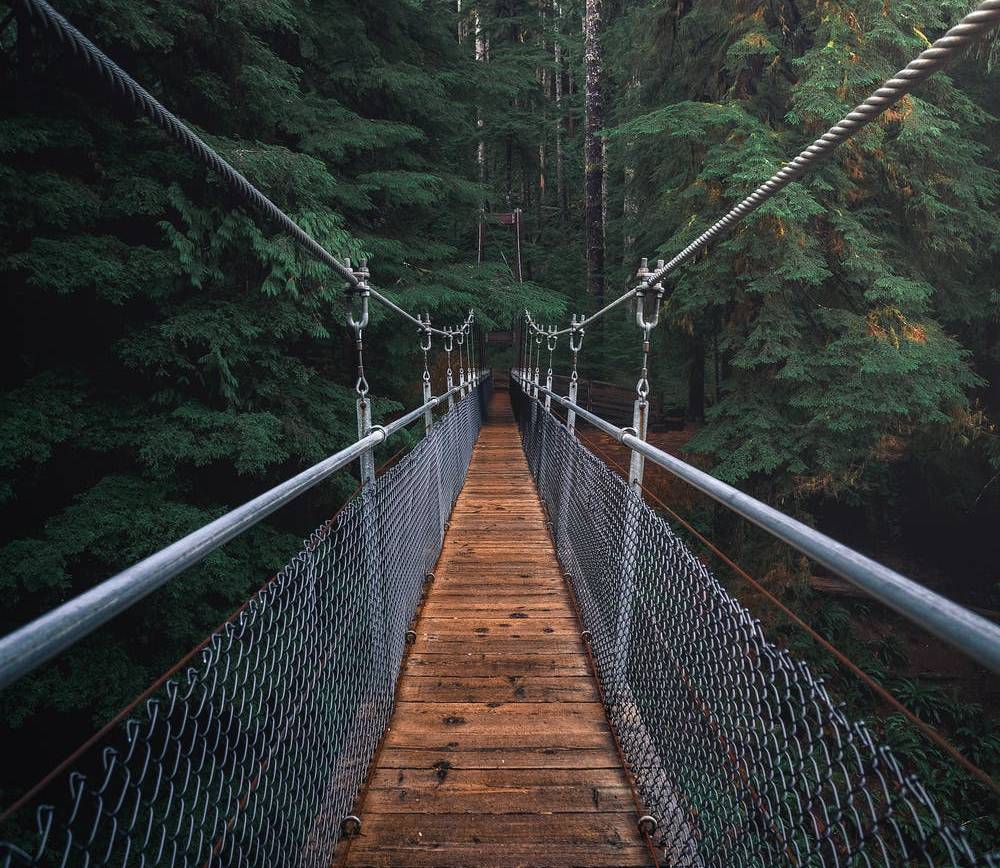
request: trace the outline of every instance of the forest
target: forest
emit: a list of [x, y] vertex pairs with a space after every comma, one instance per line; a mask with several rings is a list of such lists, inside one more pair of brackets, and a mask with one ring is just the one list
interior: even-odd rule
[[[483, 333], [513, 333], [515, 342], [484, 347], [495, 377], [517, 363], [523, 312], [552, 325], [595, 311], [634, 285], [640, 261], [670, 258], [972, 8], [964, 0], [261, 0], [61, 0], [58, 9], [335, 255], [367, 260], [376, 284], [436, 324], [459, 322], [475, 307]], [[15, 6], [0, 9], [0, 272], [3, 280], [0, 353], [0, 634], [6, 633], [355, 440], [356, 358], [342, 282], [246, 207], [148, 121], [138, 119]], [[810, 173], [673, 274], [649, 356], [650, 395], [685, 431], [683, 453], [700, 467], [992, 619], [1000, 618], [1000, 46], [995, 34], [919, 87]], [[243, 604], [356, 489], [356, 473], [337, 475], [0, 696], [3, 743], [0, 806], [8, 804]], [[674, 482], [660, 493], [791, 609], [994, 780], [1000, 775], [1000, 692], [997, 681], [874, 602], [829, 591], [809, 562]], [[745, 581], [719, 568], [719, 578], [779, 643], [805, 658], [855, 716], [866, 719], [932, 792], [940, 809], [984, 850], [1000, 839], [997, 790], [968, 775]], [[374, 307], [365, 339], [366, 370], [379, 422], [421, 403], [419, 331]], [[586, 331], [579, 376], [634, 390], [643, 354], [633, 306], [626, 304]], [[560, 342], [554, 370], [567, 375], [571, 356]], [[518, 211], [521, 247], [501, 216]]]

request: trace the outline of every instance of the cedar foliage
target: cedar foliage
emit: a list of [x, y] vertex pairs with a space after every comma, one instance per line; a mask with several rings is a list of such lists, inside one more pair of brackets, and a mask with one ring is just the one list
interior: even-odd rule
[[[704, 423], [689, 446], [713, 472], [969, 604], [998, 609], [995, 530], [1000, 514], [998, 447], [1000, 315], [997, 292], [998, 102], [993, 48], [985, 49], [922, 86], [809, 177], [791, 186], [732, 235], [668, 280], [669, 302], [654, 340], [652, 385], [665, 405]], [[968, 3], [756, 0], [629, 2], [603, 2], [609, 164], [606, 255], [609, 299], [633, 284], [639, 256], [672, 256], [969, 10]], [[809, 590], [810, 566], [709, 506], [692, 518], [761, 575], [796, 609], [995, 775], [1000, 755], [994, 698], [984, 714], [975, 685], [958, 695], [920, 677], [929, 668], [951, 666], [940, 648], [937, 662], [914, 654], [926, 640], [880, 608], [830, 600]], [[489, 63], [499, 70], [512, 57], [544, 56], [536, 77], [544, 100], [517, 103], [534, 112], [536, 139], [508, 144], [488, 138], [504, 121], [486, 116], [491, 186], [497, 199], [513, 188], [513, 204], [529, 209], [539, 194], [540, 154], [554, 152], [554, 43], [569, 61], [560, 131], [567, 153], [582, 154], [583, 3], [507, 2], [474, 4], [511, 27], [493, 34]], [[794, 628], [760, 607], [774, 637], [811, 661], [858, 716], [868, 716], [930, 785], [949, 816], [985, 843], [996, 838], [995, 824], [978, 806], [990, 797], [898, 720], [889, 716]], [[586, 293], [583, 165], [573, 163], [569, 214], [538, 207], [529, 250], [532, 273], [539, 282], [570, 292], [575, 310], [594, 309]], [[605, 321], [599, 346], [589, 334], [580, 358], [583, 375], [635, 385], [641, 351], [631, 309]], [[563, 372], [569, 359], [564, 343], [556, 355]], [[734, 588], [756, 610], [760, 601]]]
[[[14, 23], [4, 32], [0, 176], [4, 338], [0, 568], [4, 633], [353, 441], [355, 434], [354, 358], [339, 280], [239, 204], [158, 130], [117, 105], [55, 46]], [[475, 306], [483, 324], [509, 321], [526, 297], [558, 314], [561, 302], [529, 286], [515, 298], [502, 263], [474, 270], [474, 218], [482, 198], [469, 156], [475, 130], [473, 100], [485, 76], [454, 40], [455, 16], [401, 0], [368, 4], [274, 0], [247, 4], [79, 0], [61, 4], [62, 12], [338, 256], [371, 256], [374, 279], [412, 311], [429, 311], [435, 323], [459, 322]], [[356, 484], [344, 473], [230, 545], [1, 698], [12, 756], [30, 756], [29, 776], [59, 758], [93, 726], [106, 720], [239, 605], [298, 549], [300, 539], [333, 511]], [[374, 307], [366, 341], [369, 379], [381, 415], [419, 401], [416, 330]], [[0, 786], [18, 789], [18, 762]]]
[[[20, 42], [17, 21], [2, 34], [0, 263], [5, 289], [0, 467], [2, 629], [13, 627], [343, 445], [354, 435], [353, 367], [337, 282], [233, 201], [156, 130], [107, 105], [104, 94], [41, 40]], [[997, 213], [1000, 96], [996, 40], [928, 83], [669, 281], [669, 304], [654, 337], [652, 386], [664, 404], [704, 423], [691, 445], [714, 472], [877, 556], [904, 555], [942, 590], [966, 602], [999, 609], [995, 529], [1000, 517], [1000, 236]], [[526, 306], [544, 323], [589, 308], [584, 240], [584, 0], [408, 0], [162, 4], [146, 0], [64, 0], [62, 10], [338, 255], [370, 254], [377, 283], [438, 322], [457, 321], [472, 304], [504, 327]], [[606, 285], [609, 299], [632, 284], [639, 257], [674, 254], [968, 10], [967, 2], [924, 0], [606, 0], [602, 3], [607, 153]], [[225, 549], [0, 701], [14, 728], [12, 745], [49, 743], [52, 759], [65, 750], [65, 734], [105, 719], [249, 594], [352, 489], [345, 475]], [[768, 577], [823, 632], [995, 774], [1000, 742], [991, 712], [922, 679], [901, 624], [879, 609], [819, 598], [807, 588], [809, 570], [710, 508], [693, 519]], [[983, 841], [996, 837], [995, 820], [981, 816], [982, 793], [830, 665], [796, 630], [770, 615], [769, 630], [827, 676], [855, 714], [870, 714], [954, 819]], [[417, 401], [415, 336], [377, 311], [368, 342], [372, 385], [382, 414]], [[580, 373], [634, 386], [641, 353], [631, 312], [623, 309], [585, 340]], [[510, 234], [490, 225], [485, 268], [474, 270], [476, 212], [525, 210], [527, 284], [513, 284]]]

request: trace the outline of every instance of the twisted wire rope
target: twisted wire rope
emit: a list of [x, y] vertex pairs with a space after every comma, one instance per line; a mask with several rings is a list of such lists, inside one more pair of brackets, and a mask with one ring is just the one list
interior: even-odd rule
[[[980, 5], [910, 62], [832, 127], [669, 260], [646, 275], [642, 282], [575, 325], [562, 328], [556, 334], [564, 334], [597, 320], [624, 302], [654, 286], [692, 256], [732, 229], [788, 185], [830, 155], [835, 148], [852, 138], [855, 134], [966, 49], [1000, 24], [1000, 0], [985, 0]], [[539, 327], [532, 322], [528, 326], [535, 331]]]
[[679, 265], [755, 211], [784, 188], [829, 155], [836, 147], [847, 141], [882, 113], [1000, 23], [1000, 0], [986, 0], [910, 62], [843, 118], [671, 259], [653, 271], [637, 289], [654, 285]]
[[362, 279], [346, 264], [339, 260], [179, 118], [162, 104], [49, 3], [45, 0], [15, 0], [32, 20], [50, 33], [115, 94], [140, 114], [150, 120], [203, 165], [217, 174], [231, 191], [245, 203], [273, 222], [307, 252], [336, 272], [354, 290], [364, 290], [390, 310], [422, 329], [444, 337], [445, 331], [425, 324]]

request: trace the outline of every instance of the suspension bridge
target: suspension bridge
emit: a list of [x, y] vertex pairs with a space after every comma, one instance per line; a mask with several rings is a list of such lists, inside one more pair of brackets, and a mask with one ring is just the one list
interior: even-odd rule
[[[663, 279], [1000, 22], [1000, 0], [987, 0], [672, 260], [640, 269], [638, 285], [601, 310], [561, 327], [540, 325], [528, 313], [514, 330], [520, 353], [513, 371], [488, 369], [476, 316], [440, 329], [372, 286], [366, 262], [357, 267], [331, 254], [43, 0], [19, 0], [33, 22], [269, 219], [347, 283], [356, 351], [358, 440], [348, 447], [0, 639], [0, 690], [33, 671], [290, 501], [356, 463], [361, 485], [356, 495], [238, 612], [4, 813], [0, 865], [92, 866], [571, 865], [577, 866], [1000, 865], [1000, 853], [977, 852], [870, 727], [849, 718], [808, 666], [774, 644], [642, 492], [644, 465], [653, 462], [994, 672], [1000, 671], [1000, 628], [647, 442], [649, 339], [666, 292]], [[589, 324], [633, 298], [643, 352], [631, 426], [619, 427], [578, 403], [577, 359]], [[383, 425], [374, 424], [363, 359], [370, 303], [382, 304], [416, 330], [425, 359], [422, 405]], [[372, 450], [413, 423], [425, 428], [418, 445], [380, 474]], [[629, 472], [617, 474], [579, 434], [583, 424], [629, 449]], [[573, 359], [566, 396], [553, 389], [552, 352], [565, 336]], [[446, 389], [434, 397], [427, 362], [436, 340], [447, 357]], [[925, 734], [996, 793], [996, 785], [930, 728], [914, 719]]]

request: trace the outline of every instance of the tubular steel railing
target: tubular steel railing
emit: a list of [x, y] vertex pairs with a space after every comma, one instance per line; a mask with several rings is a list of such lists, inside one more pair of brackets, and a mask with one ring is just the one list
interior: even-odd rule
[[[1000, 627], [986, 618], [940, 595], [781, 512], [646, 442], [631, 428], [620, 428], [544, 386], [527, 382], [527, 387], [541, 396], [554, 401], [641, 456], [652, 462], [832, 571], [860, 589], [995, 672], [1000, 673]], [[518, 372], [511, 372], [511, 378], [524, 382]]]
[[547, 392], [511, 374], [511, 397], [531, 470], [548, 513], [560, 563], [568, 575], [598, 671], [607, 711], [644, 804], [657, 823], [655, 839], [670, 866], [873, 865], [1000, 865], [1000, 856], [976, 855], [962, 832], [943, 823], [928, 794], [862, 722], [848, 720], [807, 665], [770, 643], [753, 617], [731, 596], [661, 517], [653, 511], [626, 481], [590, 451], [534, 396]]
[[[488, 400], [491, 381], [487, 375], [432, 426], [423, 440], [397, 464], [363, 488], [334, 519], [317, 529], [287, 566], [228, 623], [212, 636], [196, 660], [154, 693], [126, 722], [92, 746], [45, 788], [52, 803], [38, 808], [35, 840], [0, 843], [0, 865], [121, 866], [291, 866], [327, 868], [391, 713], [406, 634], [442, 545], [445, 523], [462, 486]], [[424, 407], [402, 418], [419, 419]]]

